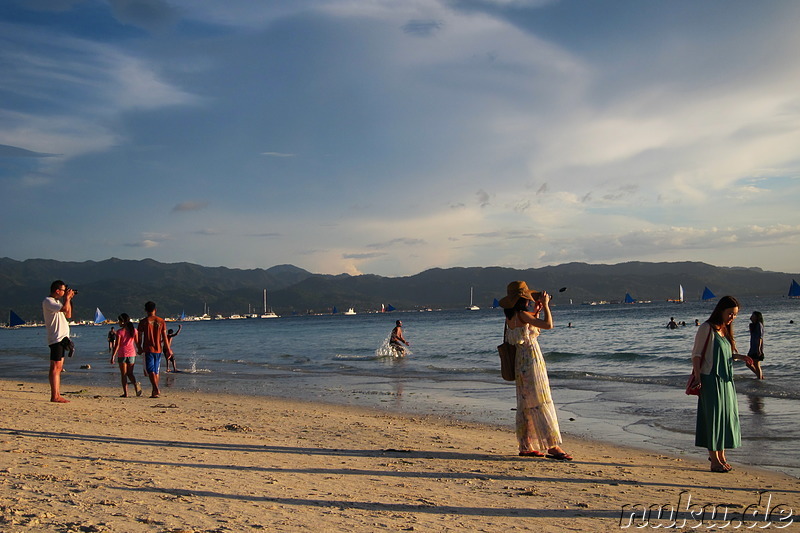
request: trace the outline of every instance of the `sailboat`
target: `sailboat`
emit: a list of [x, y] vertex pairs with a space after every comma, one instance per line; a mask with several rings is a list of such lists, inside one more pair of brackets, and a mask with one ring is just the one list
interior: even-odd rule
[[466, 308], [469, 310], [475, 311], [480, 309], [479, 307], [473, 304], [473, 287], [471, 287], [470, 290], [470, 303], [468, 307]]
[[500, 306], [499, 302], [500, 301], [496, 298], [493, 299], [492, 308], [494, 309], [498, 308]]
[[793, 279], [789, 291], [788, 296], [792, 298], [800, 298], [800, 285], [797, 281]]
[[267, 303], [267, 291], [265, 288], [263, 291], [263, 299], [264, 313], [259, 317], [263, 319], [270, 318], [278, 318], [278, 315], [268, 308]]
[[8, 328], [17, 328], [25, 324], [24, 320], [12, 310], [10, 310], [9, 315]]
[[679, 297], [676, 299], [668, 299], [667, 301], [674, 303], [684, 303], [684, 290], [682, 285], [679, 285]]
[[626, 293], [624, 301], [624, 303], [629, 304], [637, 303], [635, 302], [637, 301], [633, 299], [629, 293]]
[[343, 315], [349, 315], [347, 316], [356, 315], [356, 313], [353, 307], [349, 307], [348, 310], [343, 313]]
[[106, 320], [106, 319], [102, 313], [99, 309], [100, 308], [96, 308], [94, 319], [94, 324], [103, 324]]
[[702, 300], [706, 300], [711, 299], [716, 297], [712, 291], [706, 286], [704, 289], [702, 296]]

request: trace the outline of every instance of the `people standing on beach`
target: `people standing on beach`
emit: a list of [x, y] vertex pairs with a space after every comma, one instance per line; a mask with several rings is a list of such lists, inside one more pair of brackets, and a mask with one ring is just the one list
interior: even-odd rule
[[[178, 372], [175, 362], [174, 350], [169, 355], [165, 355], [166, 372], [170, 373], [170, 363], [172, 366], [172, 372]], [[171, 344], [173, 337], [177, 336], [181, 332], [182, 326], [180, 323], [176, 332], [173, 329], [169, 329], [167, 333], [167, 338], [169, 342], [171, 349]]]
[[[549, 305], [551, 297], [548, 293], [531, 290], [524, 281], [513, 281], [507, 287], [507, 295], [498, 302], [504, 310], [507, 326], [505, 336], [506, 341], [516, 346], [515, 372], [517, 405], [516, 414], [516, 432], [520, 456], [533, 457], [546, 457], [559, 460], [572, 460], [573, 458], [560, 447], [562, 440], [554, 404], [551, 395], [545, 362], [537, 338], [541, 329], [553, 329], [553, 322]], [[543, 318], [538, 318], [541, 311]], [[541, 452], [542, 448], [547, 454]]]
[[142, 396], [142, 391], [141, 384], [135, 379], [134, 368], [137, 351], [138, 337], [138, 331], [134, 327], [129, 316], [125, 313], [118, 315], [118, 322], [120, 326], [119, 331], [115, 333], [114, 338], [115, 339], [110, 362], [112, 364], [117, 361], [120, 370], [123, 393], [120, 397], [128, 397], [128, 381], [134, 385], [136, 396]]
[[405, 349], [402, 345], [410, 346], [410, 343], [406, 341], [403, 334], [402, 323], [400, 320], [397, 320], [395, 326], [392, 330], [390, 336], [390, 342], [389, 340], [390, 347], [394, 349], [398, 357], [405, 355]]
[[750, 345], [748, 355], [753, 360], [753, 364], [747, 367], [754, 372], [758, 379], [764, 379], [761, 363], [764, 359], [763, 343], [764, 331], [764, 324], [763, 315], [760, 311], [755, 311], [751, 314], [749, 327], [750, 337]]
[[666, 327], [670, 329], [676, 329], [678, 326], [677, 322], [675, 321], [674, 317], [671, 317]]
[[70, 402], [60, 394], [60, 383], [65, 351], [70, 357], [75, 349], [70, 340], [70, 329], [68, 321], [72, 316], [72, 300], [76, 292], [68, 287], [62, 280], [56, 280], [51, 284], [50, 295], [43, 300], [42, 305], [47, 341], [50, 351], [49, 381], [51, 394], [50, 402], [66, 403]]
[[114, 346], [116, 338], [115, 328], [112, 325], [107, 335], [108, 345], [109, 349], [109, 353], [113, 353]]
[[725, 456], [726, 449], [741, 447], [741, 436], [737, 401], [733, 375], [732, 360], [740, 360], [751, 366], [753, 360], [748, 356], [738, 354], [734, 338], [733, 321], [738, 313], [739, 303], [733, 296], [724, 296], [718, 302], [708, 320], [698, 328], [692, 351], [693, 380], [699, 381], [702, 385], [698, 399], [695, 445], [708, 449], [712, 472], [726, 473], [732, 469]]
[[151, 399], [160, 397], [159, 381], [160, 365], [162, 352], [168, 355], [172, 353], [170, 348], [165, 321], [156, 315], [156, 304], [149, 300], [145, 305], [146, 317], [140, 320], [138, 327], [138, 333], [137, 350], [138, 354], [144, 353], [145, 359], [145, 374], [150, 380], [152, 387]]

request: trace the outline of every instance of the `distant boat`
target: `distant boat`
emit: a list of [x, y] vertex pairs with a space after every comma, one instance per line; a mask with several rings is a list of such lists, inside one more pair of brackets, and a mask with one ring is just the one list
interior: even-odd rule
[[706, 300], [711, 299], [716, 297], [712, 291], [706, 286], [704, 289], [702, 296], [702, 300]]
[[16, 328], [21, 326], [25, 324], [24, 320], [12, 310], [10, 310], [9, 315], [8, 328]]
[[624, 303], [629, 304], [637, 303], [636, 302], [636, 300], [632, 298], [630, 294], [628, 293], [626, 293], [624, 301]]
[[179, 318], [180, 321], [185, 321], [186, 319], [185, 311], [183, 309], [182, 312]]
[[470, 303], [467, 309], [475, 311], [480, 309], [479, 307], [473, 304], [473, 287], [471, 287], [470, 290]]
[[800, 285], [797, 281], [793, 279], [789, 291], [788, 296], [792, 298], [800, 298]]
[[337, 308], [335, 307], [337, 306], [333, 306], [332, 310], [332, 314], [337, 314], [338, 312]]
[[94, 319], [94, 323], [96, 324], [100, 324], [105, 323], [106, 319], [102, 313], [99, 309], [100, 308], [96, 308]]
[[500, 304], [498, 299], [494, 298], [492, 305], [492, 308], [498, 308]]
[[669, 302], [676, 303], [684, 303], [684, 290], [682, 285], [679, 285], [679, 297], [676, 299], [670, 299], [666, 300]]
[[278, 315], [268, 308], [267, 303], [267, 289], [263, 289], [263, 299], [264, 313], [259, 317], [263, 319], [272, 318], [278, 318]]
[[342, 314], [344, 315], [356, 315], [354, 308], [350, 307], [349, 309]]
[[385, 308], [383, 308], [383, 312], [389, 312], [394, 311], [397, 309], [390, 304], [386, 304]]

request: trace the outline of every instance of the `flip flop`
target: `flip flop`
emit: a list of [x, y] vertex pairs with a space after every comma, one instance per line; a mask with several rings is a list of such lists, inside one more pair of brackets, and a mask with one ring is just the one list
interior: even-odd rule
[[528, 457], [545, 457], [545, 454], [542, 453], [536, 450], [532, 450], [534, 451], [526, 452], [519, 452], [519, 456]]
[[565, 452], [558, 452], [554, 453], [549, 453], [545, 456], [548, 458], [563, 461], [572, 461], [573, 457]]
[[710, 467], [711, 472], [720, 473], [728, 473], [731, 471], [728, 469], [724, 467], [726, 466], [722, 465], [718, 465], [720, 466], [714, 465], [712, 463], [711, 468]]
[[142, 392], [142, 388], [140, 382], [135, 382], [134, 386], [135, 388], [137, 398], [138, 397], [142, 396], [143, 390]]

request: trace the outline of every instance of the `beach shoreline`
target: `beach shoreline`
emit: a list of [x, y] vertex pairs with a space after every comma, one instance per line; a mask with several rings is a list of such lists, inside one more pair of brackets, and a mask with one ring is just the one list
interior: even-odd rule
[[[702, 459], [691, 459], [565, 436], [565, 447], [576, 459], [572, 462], [517, 457], [514, 433], [507, 428], [431, 416], [401, 414], [375, 409], [269, 397], [167, 390], [161, 398], [119, 398], [119, 390], [109, 387], [63, 387], [70, 404], [50, 404], [46, 383], [0, 380], [0, 412], [4, 413], [0, 441], [0, 523], [5, 531], [83, 531], [178, 532], [266, 530], [283, 531], [326, 530], [374, 531], [381, 530], [445, 531], [456, 530], [614, 531], [628, 527], [655, 527], [654, 517], [622, 512], [657, 505], [673, 505], [676, 519], [692, 522], [697, 505], [725, 505], [734, 515], [763, 504], [768, 494], [772, 508], [797, 510], [800, 500], [800, 482], [790, 476], [737, 464], [731, 474], [712, 474]], [[794, 519], [774, 514], [759, 518], [783, 525]]]

